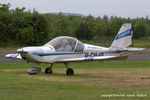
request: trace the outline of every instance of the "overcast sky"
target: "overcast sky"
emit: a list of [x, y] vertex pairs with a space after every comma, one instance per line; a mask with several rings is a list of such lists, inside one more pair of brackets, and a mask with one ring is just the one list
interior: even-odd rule
[[98, 16], [102, 16], [101, 17], [105, 15], [112, 16], [110, 15], [125, 17], [133, 17], [131, 18], [138, 17], [146, 17], [146, 15], [150, 15], [150, 0], [0, 0], [0, 3], [11, 3], [11, 8], [21, 7], [25, 7], [27, 9], [31, 9], [36, 8], [34, 9], [41, 13], [55, 12], [59, 12], [72, 13], [76, 13], [85, 15], [89, 15], [90, 14], [96, 17]]

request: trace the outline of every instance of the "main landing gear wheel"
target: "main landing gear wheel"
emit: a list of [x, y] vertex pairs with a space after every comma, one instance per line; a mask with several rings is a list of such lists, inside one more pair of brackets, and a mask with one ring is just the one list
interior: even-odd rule
[[68, 68], [66, 72], [66, 75], [74, 75], [74, 70], [72, 68]]
[[48, 67], [45, 69], [45, 74], [52, 74], [52, 69]]
[[45, 74], [52, 74], [53, 73], [52, 68], [53, 64], [51, 64], [51, 66], [46, 68], [45, 70]]
[[64, 63], [67, 69], [66, 74], [66, 75], [70, 76], [68, 75], [74, 75], [74, 70], [71, 68], [69, 68], [67, 63]]

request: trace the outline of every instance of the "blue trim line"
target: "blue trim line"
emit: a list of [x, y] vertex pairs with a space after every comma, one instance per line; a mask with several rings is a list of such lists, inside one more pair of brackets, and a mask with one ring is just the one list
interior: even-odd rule
[[104, 52], [104, 54], [107, 53], [119, 53], [117, 52]]
[[97, 47], [88, 47], [87, 48], [97, 49], [101, 49], [103, 48]]
[[85, 52], [78, 52], [74, 53], [33, 53], [33, 55], [40, 56], [46, 56], [59, 55], [68, 55], [81, 54], [85, 54]]
[[117, 40], [124, 37], [129, 36], [131, 36], [132, 30], [133, 29], [130, 29], [126, 31], [121, 33], [116, 36], [115, 40]]
[[[60, 55], [68, 55], [81, 54], [85, 54], [85, 52], [77, 52], [73, 53], [33, 53], [33, 55], [40, 56], [47, 56]], [[106, 53], [119, 53], [117, 52], [103, 52]]]
[[93, 57], [87, 57], [83, 60], [85, 61], [89, 61], [93, 60]]

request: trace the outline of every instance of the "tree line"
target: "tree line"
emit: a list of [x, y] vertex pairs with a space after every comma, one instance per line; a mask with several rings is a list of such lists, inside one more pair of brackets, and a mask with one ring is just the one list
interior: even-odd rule
[[109, 17], [106, 15], [102, 17], [96, 17], [96, 18], [91, 15], [87, 16], [80, 16], [72, 15], [66, 16], [61, 13], [61, 11], [58, 15], [50, 14], [41, 14], [36, 11], [37, 10], [29, 11], [31, 10], [26, 11], [24, 7], [20, 8], [10, 9], [11, 4], [0, 4], [0, 45], [4, 44], [5, 43], [13, 43], [17, 45], [20, 41], [23, 45], [41, 45], [47, 42], [53, 38], [59, 36], [72, 36], [77, 38], [81, 40], [95, 40], [100, 38], [101, 37], [110, 37], [114, 38], [117, 33], [122, 25], [122, 24], [127, 23], [132, 23], [134, 34], [134, 38], [138, 39], [143, 37], [150, 36], [150, 20], [148, 17], [144, 18], [132, 18], [134, 19], [129, 18], [125, 18], [114, 16]]

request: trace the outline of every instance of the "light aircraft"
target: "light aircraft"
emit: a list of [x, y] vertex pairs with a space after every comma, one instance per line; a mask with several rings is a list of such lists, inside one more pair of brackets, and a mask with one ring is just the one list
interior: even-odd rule
[[[116, 58], [121, 57], [123, 52], [129, 52], [140, 51], [144, 49], [145, 48], [127, 48], [128, 46], [132, 44], [132, 38], [133, 32], [131, 28], [131, 23], [126, 23], [122, 25], [122, 26], [114, 40], [112, 44], [109, 48], [98, 46], [87, 44], [81, 42], [75, 38], [67, 36], [63, 36], [57, 37], [53, 39], [44, 45], [42, 46], [37, 46], [27, 47], [21, 48], [17, 50], [17, 54], [9, 54], [4, 57], [15, 58], [24, 59], [25, 61], [33, 63], [48, 63], [51, 65], [45, 69], [45, 73], [48, 74], [52, 74], [52, 68], [55, 62], [56, 63], [64, 63], [67, 69], [66, 74], [69, 75], [74, 75], [74, 71], [73, 69], [68, 67], [68, 63], [73, 62], [89, 61], [93, 61], [98, 60], [98, 61], [112, 59]], [[31, 69], [35, 70], [34, 68]]]

